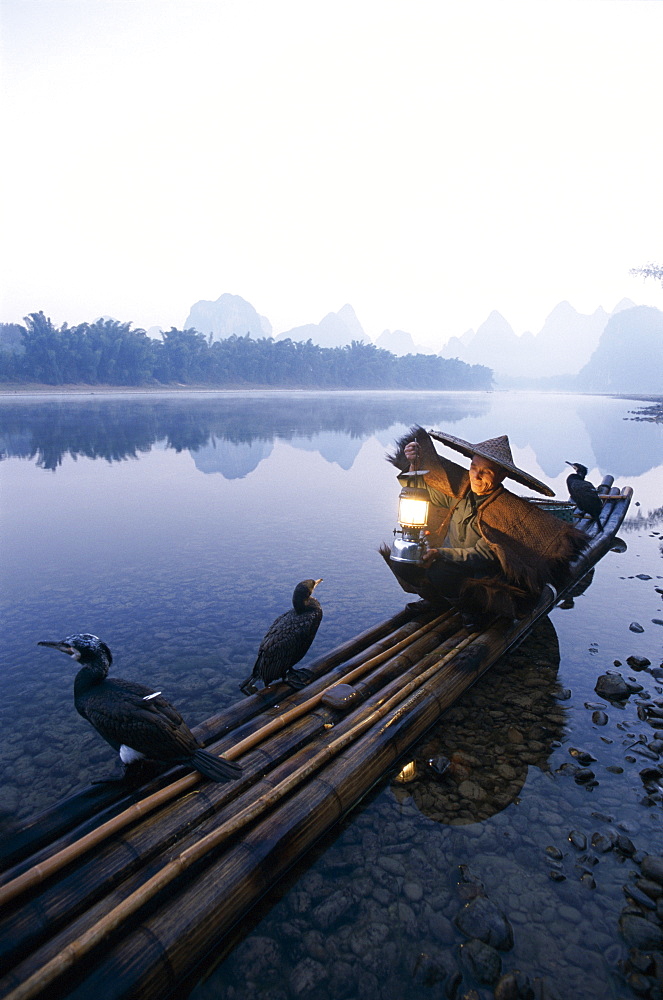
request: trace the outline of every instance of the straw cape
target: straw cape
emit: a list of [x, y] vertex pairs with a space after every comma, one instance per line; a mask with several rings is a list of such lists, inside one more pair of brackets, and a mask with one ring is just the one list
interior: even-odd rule
[[[585, 533], [500, 486], [479, 506], [476, 526], [499, 562], [501, 573], [489, 578], [468, 578], [463, 584], [461, 599], [469, 608], [518, 618], [528, 614], [546, 584], [558, 586], [571, 560], [588, 545]], [[420, 466], [427, 471], [424, 481], [434, 489], [461, 501], [470, 491], [469, 475], [465, 469], [438, 455], [432, 440], [432, 436], [469, 457], [479, 454], [505, 468], [508, 477], [550, 496], [554, 492], [514, 464], [506, 435], [474, 445], [451, 435], [427, 431], [417, 426], [396, 443], [395, 452], [387, 457], [401, 471], [410, 467], [404, 453], [405, 445], [414, 440], [420, 445]], [[404, 590], [436, 602], [436, 593], [423, 567], [390, 562], [388, 546], [383, 546], [380, 551]], [[455, 507], [441, 507], [431, 504], [429, 519], [429, 544], [435, 548], [443, 545]]]

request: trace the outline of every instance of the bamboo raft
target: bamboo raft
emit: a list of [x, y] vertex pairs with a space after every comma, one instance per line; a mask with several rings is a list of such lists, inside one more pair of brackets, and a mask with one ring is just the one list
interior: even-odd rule
[[633, 494], [629, 487], [618, 491], [607, 476], [598, 491], [603, 494], [602, 531], [580, 517], [591, 543], [570, 568], [567, 585], [556, 595], [547, 587], [530, 617], [513, 623], [495, 622], [481, 632], [468, 632], [456, 612], [441, 613], [421, 600], [307, 665], [313, 680], [300, 692], [278, 683], [233, 705], [193, 730], [208, 749], [242, 761], [243, 777], [229, 784], [212, 784], [197, 773], [175, 768], [131, 792], [105, 784], [87, 789], [33, 820], [4, 844], [0, 854], [0, 997], [94, 1000], [162, 1000], [180, 988], [213, 947], [219, 949], [237, 923], [298, 859], [360, 801], [457, 698], [500, 657], [521, 642], [534, 624], [571, 590], [612, 546]]

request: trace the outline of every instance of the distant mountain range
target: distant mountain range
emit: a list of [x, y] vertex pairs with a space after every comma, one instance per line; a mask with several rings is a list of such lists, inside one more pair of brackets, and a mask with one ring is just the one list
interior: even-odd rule
[[185, 323], [184, 329], [195, 329], [207, 336], [212, 333], [212, 340], [223, 340], [233, 335], [244, 336], [248, 333], [255, 339], [272, 336], [272, 328], [268, 319], [259, 315], [253, 306], [240, 296], [224, 293], [215, 302], [202, 300], [193, 305]]
[[[601, 307], [590, 315], [579, 314], [568, 302], [563, 302], [555, 307], [536, 336], [531, 331], [518, 336], [501, 314], [494, 311], [476, 332], [470, 330], [461, 337], [452, 337], [444, 347], [445, 354], [471, 363], [483, 363], [492, 368], [500, 384], [509, 379], [575, 374], [588, 362], [599, 341], [610, 315]], [[634, 303], [624, 300], [615, 307], [614, 313], [633, 307]]]
[[[497, 388], [582, 389], [588, 391], [663, 392], [663, 312], [652, 307], [638, 306], [625, 298], [609, 313], [600, 307], [590, 315], [578, 313], [567, 301], [554, 307], [538, 334], [527, 332], [519, 336], [501, 314], [494, 310], [479, 328], [447, 340], [438, 351], [416, 344], [411, 334], [401, 330], [386, 330], [375, 340], [377, 346], [400, 356], [408, 354], [434, 354], [492, 368]], [[235, 335], [257, 338], [273, 335], [270, 322], [239, 296], [226, 293], [214, 302], [201, 301], [192, 306], [185, 325], [217, 340]], [[311, 341], [323, 347], [344, 346], [354, 341], [371, 343], [351, 305], [346, 304], [337, 312], [330, 312], [318, 322], [299, 326], [278, 335], [276, 340]]]
[[663, 312], [651, 306], [637, 306], [612, 315], [607, 323], [597, 346], [588, 362], [579, 372], [575, 383], [576, 387], [585, 391], [600, 392], [626, 392], [636, 390], [640, 393], [650, 393], [663, 394]]
[[330, 312], [317, 324], [313, 323], [293, 328], [278, 335], [276, 339], [281, 340], [289, 339], [295, 342], [305, 342], [309, 339], [320, 346], [328, 348], [342, 346], [350, 344], [354, 341], [367, 343], [371, 343], [371, 338], [366, 335], [351, 305], [346, 304], [336, 313]]

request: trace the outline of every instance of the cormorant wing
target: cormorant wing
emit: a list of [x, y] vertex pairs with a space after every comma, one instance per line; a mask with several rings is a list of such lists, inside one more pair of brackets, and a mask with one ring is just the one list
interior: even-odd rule
[[168, 701], [159, 694], [154, 697], [150, 689], [132, 682], [107, 679], [86, 697], [80, 709], [81, 713], [116, 750], [122, 743], [150, 758], [168, 760], [189, 757], [199, 746], [180, 714]]
[[269, 683], [284, 673], [302, 659], [312, 644], [322, 613], [300, 614], [290, 610], [277, 618], [269, 628], [260, 645], [254, 669], [254, 675], [262, 677], [265, 682]]

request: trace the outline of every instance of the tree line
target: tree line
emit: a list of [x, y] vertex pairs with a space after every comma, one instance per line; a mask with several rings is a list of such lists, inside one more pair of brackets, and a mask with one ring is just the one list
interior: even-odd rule
[[443, 390], [448, 389], [491, 389], [492, 371], [484, 366], [423, 354], [400, 357], [376, 346], [355, 341], [345, 347], [323, 348], [309, 340], [302, 342], [233, 335], [217, 342], [193, 329], [180, 330], [173, 327], [158, 340], [129, 324], [110, 319], [57, 328], [41, 311], [25, 317], [25, 324], [0, 324], [0, 382], [32, 382], [50, 385], [80, 384], [130, 386], [153, 385], [205, 385], [211, 387], [250, 387]]

